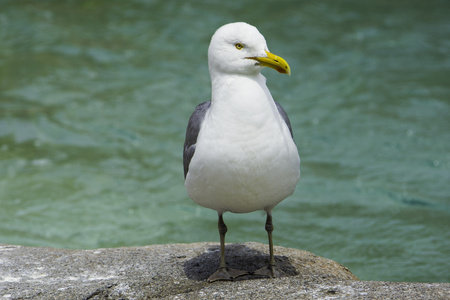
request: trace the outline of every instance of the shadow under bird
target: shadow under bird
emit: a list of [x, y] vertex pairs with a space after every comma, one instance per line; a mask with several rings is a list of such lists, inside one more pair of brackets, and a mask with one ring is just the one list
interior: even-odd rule
[[189, 120], [187, 128], [183, 154], [185, 186], [191, 199], [200, 205], [218, 211], [218, 228], [220, 235], [221, 258], [218, 270], [209, 277], [208, 281], [231, 280], [237, 277], [250, 274], [246, 271], [228, 268], [225, 259], [225, 236], [227, 229], [222, 217], [225, 212], [244, 213], [260, 210], [266, 211], [267, 215], [265, 228], [268, 234], [270, 257], [268, 265], [252, 274], [274, 277], [283, 276], [283, 272], [277, 269], [274, 258], [272, 235], [273, 228], [271, 211], [276, 205], [293, 193], [300, 177], [300, 158], [293, 137], [291, 125], [286, 113], [279, 103], [275, 102], [266, 84], [266, 79], [260, 72], [263, 67], [268, 67], [290, 76], [290, 67], [284, 59], [269, 52], [265, 39], [255, 27], [243, 22], [225, 24], [217, 30], [212, 37], [208, 52], [208, 61], [212, 87], [211, 100], [198, 105]]

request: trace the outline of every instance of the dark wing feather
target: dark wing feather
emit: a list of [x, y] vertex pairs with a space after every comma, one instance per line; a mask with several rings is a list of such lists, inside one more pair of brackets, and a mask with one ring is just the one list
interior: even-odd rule
[[185, 179], [188, 172], [190, 162], [194, 154], [197, 140], [200, 129], [206, 113], [210, 107], [212, 101], [208, 101], [200, 104], [196, 107], [189, 120], [186, 132], [183, 155], [184, 175]]
[[283, 108], [279, 103], [275, 101], [277, 108], [281, 116], [285, 122], [288, 127], [292, 138], [293, 138], [293, 133], [290, 121], [287, 114]]

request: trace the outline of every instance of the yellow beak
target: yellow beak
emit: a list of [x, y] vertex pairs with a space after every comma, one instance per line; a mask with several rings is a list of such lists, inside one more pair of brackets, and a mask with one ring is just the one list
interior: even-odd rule
[[287, 62], [282, 58], [267, 51], [265, 51], [267, 55], [267, 57], [249, 57], [249, 59], [253, 59], [259, 62], [260, 65], [264, 67], [269, 67], [281, 73], [289, 75], [291, 74], [291, 71], [289, 66]]

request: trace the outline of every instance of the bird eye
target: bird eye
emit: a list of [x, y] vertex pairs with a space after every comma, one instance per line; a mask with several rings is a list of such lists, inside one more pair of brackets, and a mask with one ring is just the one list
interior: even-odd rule
[[240, 43], [236, 43], [235, 45], [236, 49], [240, 50], [244, 48], [244, 46]]

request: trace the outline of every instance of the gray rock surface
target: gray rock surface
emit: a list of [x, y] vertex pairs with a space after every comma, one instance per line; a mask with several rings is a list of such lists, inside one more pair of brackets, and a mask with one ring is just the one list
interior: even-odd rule
[[[221, 282], [207, 283], [206, 278], [215, 271], [219, 263], [219, 246], [215, 243], [155, 245], [141, 247], [87, 250], [76, 250], [0, 245], [0, 299], [141, 299], [156, 298], [179, 299], [322, 299], [450, 299], [450, 284], [370, 282], [359, 281], [347, 268], [335, 262], [308, 252], [289, 248], [275, 247], [276, 258], [278, 265], [288, 276], [282, 278], [270, 279], [247, 276], [233, 282]], [[230, 266], [253, 271], [267, 264], [267, 245], [257, 243], [227, 244], [227, 260]]]

